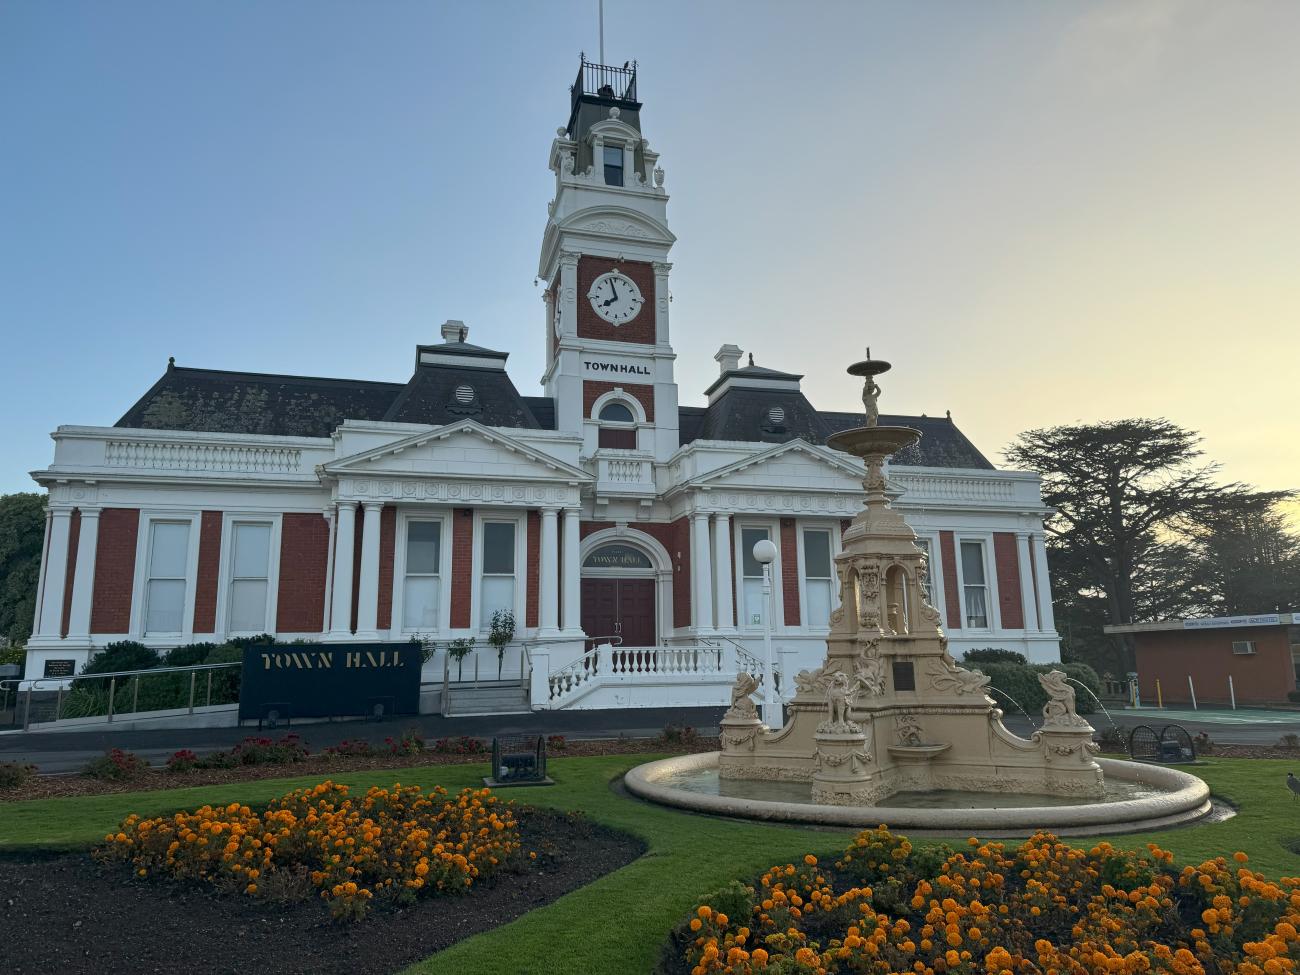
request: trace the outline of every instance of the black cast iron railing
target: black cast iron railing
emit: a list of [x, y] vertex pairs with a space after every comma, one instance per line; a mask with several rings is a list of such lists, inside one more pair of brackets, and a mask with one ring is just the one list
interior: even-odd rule
[[637, 62], [627, 62], [621, 67], [604, 65], [587, 62], [583, 54], [575, 82], [571, 87], [572, 106], [576, 106], [580, 97], [586, 95], [634, 104], [637, 102], [636, 82]]

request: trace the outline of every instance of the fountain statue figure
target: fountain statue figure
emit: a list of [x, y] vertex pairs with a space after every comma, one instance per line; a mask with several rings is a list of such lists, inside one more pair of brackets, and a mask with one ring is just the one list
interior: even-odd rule
[[1092, 728], [1076, 712], [1073, 691], [1057, 671], [1039, 677], [1049, 697], [1043, 727], [1026, 740], [1005, 729], [983, 673], [960, 666], [949, 654], [939, 615], [925, 591], [926, 556], [901, 514], [891, 507], [885, 470], [891, 456], [918, 443], [922, 434], [911, 427], [879, 425], [879, 377], [892, 366], [874, 358], [851, 364], [847, 372], [864, 380], [865, 425], [829, 436], [827, 446], [862, 459], [864, 505], [842, 534], [842, 551], [834, 557], [840, 592], [821, 668], [798, 673], [785, 727], [774, 733], [762, 726], [749, 699], [757, 684], [750, 675], [740, 675], [732, 692], [732, 705], [725, 718], [718, 773], [723, 779], [768, 779], [811, 782], [814, 802], [835, 805], [872, 805], [896, 792], [941, 789], [1096, 797], [1103, 791], [1103, 775], [1091, 748]]

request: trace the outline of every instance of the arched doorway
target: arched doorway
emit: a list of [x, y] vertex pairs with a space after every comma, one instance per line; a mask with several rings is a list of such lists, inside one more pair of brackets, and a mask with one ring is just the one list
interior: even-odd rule
[[599, 544], [588, 552], [583, 560], [581, 586], [581, 624], [588, 637], [621, 637], [624, 647], [651, 647], [657, 645], [657, 573], [649, 553], [623, 539]]

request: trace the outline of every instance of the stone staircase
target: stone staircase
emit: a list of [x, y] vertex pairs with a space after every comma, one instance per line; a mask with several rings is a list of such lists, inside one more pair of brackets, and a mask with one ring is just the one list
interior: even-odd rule
[[521, 688], [518, 680], [494, 682], [480, 681], [477, 686], [470, 684], [451, 684], [449, 691], [449, 709], [444, 708], [444, 714], [458, 717], [467, 715], [524, 713], [531, 710], [527, 689]]

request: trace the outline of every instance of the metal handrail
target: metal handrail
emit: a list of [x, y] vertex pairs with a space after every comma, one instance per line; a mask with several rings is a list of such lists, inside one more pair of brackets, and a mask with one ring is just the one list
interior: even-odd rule
[[188, 714], [194, 714], [198, 672], [207, 671], [205, 706], [211, 706], [212, 682], [212, 672], [219, 669], [242, 668], [242, 660], [223, 663], [151, 668], [125, 671], [76, 675], [68, 677], [43, 677], [20, 681], [26, 685], [23, 730], [29, 730], [31, 722], [32, 696], [39, 684], [56, 684], [58, 694], [55, 707], [54, 721], [61, 720], [64, 690], [68, 685], [80, 682], [109, 679], [109, 695], [106, 723], [112, 723], [115, 713], [115, 703], [118, 677], [137, 678], [133, 688], [132, 714], [137, 712], [140, 678], [144, 676], [172, 673], [190, 673], [190, 682], [188, 704]]

